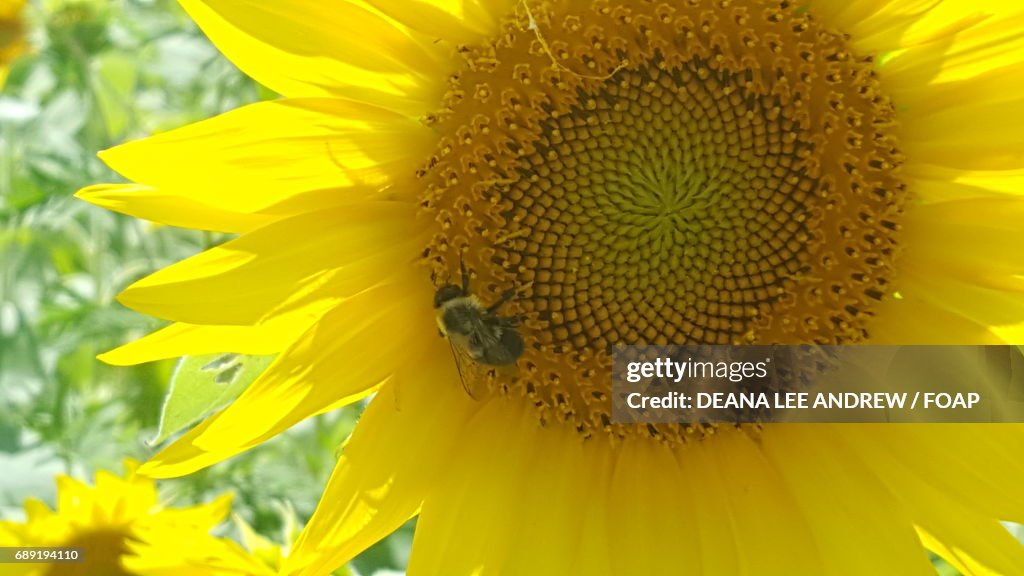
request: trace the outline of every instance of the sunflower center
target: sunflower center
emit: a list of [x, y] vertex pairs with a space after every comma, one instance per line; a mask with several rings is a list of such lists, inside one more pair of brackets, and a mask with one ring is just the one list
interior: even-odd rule
[[[521, 316], [525, 347], [516, 377], [492, 375], [494, 392], [528, 396], [546, 421], [568, 421], [585, 435], [599, 429], [622, 436], [630, 430], [610, 423], [610, 350], [616, 344], [856, 343], [867, 337], [866, 325], [874, 304], [887, 294], [903, 194], [894, 170], [900, 164], [891, 104], [879, 90], [871, 58], [853, 55], [842, 36], [823, 28], [806, 11], [782, 2], [695, 0], [680, 2], [563, 0], [520, 4], [495, 39], [481, 46], [458, 47], [465, 64], [451, 79], [443, 109], [430, 119], [442, 136], [437, 152], [421, 172], [426, 188], [423, 206], [435, 216], [439, 229], [425, 255], [436, 279], [456, 277], [461, 259], [472, 274], [471, 290], [487, 305], [509, 289], [518, 293], [498, 314]], [[656, 425], [641, 431], [659, 437], [687, 438], [687, 429]]]
[[132, 576], [121, 564], [121, 558], [128, 552], [127, 543], [128, 536], [122, 529], [112, 528], [104, 530], [93, 530], [80, 533], [63, 546], [70, 548], [78, 548], [83, 550], [83, 561], [76, 563], [59, 563], [51, 564], [51, 568], [44, 574], [56, 576]]

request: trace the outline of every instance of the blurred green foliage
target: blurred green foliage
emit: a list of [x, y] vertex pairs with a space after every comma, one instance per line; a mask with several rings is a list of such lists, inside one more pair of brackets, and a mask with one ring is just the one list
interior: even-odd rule
[[[142, 276], [224, 240], [226, 236], [156, 226], [95, 208], [71, 197], [77, 189], [93, 183], [122, 181], [96, 158], [96, 152], [119, 143], [193, 122], [273, 95], [249, 80], [217, 52], [173, 0], [47, 0], [31, 3], [27, 12], [34, 51], [16, 62], [0, 97], [0, 470], [0, 518], [22, 519], [21, 502], [30, 495], [54, 503], [53, 473], [62, 472], [89, 479], [98, 468], [120, 472], [123, 457], [145, 460], [156, 448], [161, 410], [176, 363], [169, 361], [128, 368], [109, 367], [95, 360], [95, 355], [161, 327], [161, 322], [129, 311], [113, 301], [118, 291]], [[165, 499], [178, 505], [207, 501], [228, 490], [236, 493], [234, 509], [259, 532], [279, 543], [292, 508], [302, 522], [311, 514], [333, 466], [336, 450], [355, 424], [358, 407], [311, 419], [259, 448], [187, 478], [161, 483]], [[360, 574], [403, 567], [409, 543], [408, 528], [353, 563]], [[238, 392], [237, 386], [204, 406], [212, 408]], [[169, 408], [193, 412], [200, 408], [180, 401]]]

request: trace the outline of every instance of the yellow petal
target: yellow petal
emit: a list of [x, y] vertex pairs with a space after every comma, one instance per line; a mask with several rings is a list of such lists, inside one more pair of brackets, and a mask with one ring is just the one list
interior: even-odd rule
[[929, 116], [944, 111], [955, 110], [960, 114], [969, 114], [971, 109], [977, 106], [984, 106], [1020, 100], [1019, 95], [1022, 86], [1021, 75], [1024, 71], [1024, 63], [1015, 63], [967, 78], [941, 83], [923, 84], [903, 83], [898, 77], [884, 83], [885, 90], [894, 100], [899, 111], [901, 124], [904, 130], [914, 125], [923, 125], [927, 123]]
[[[785, 478], [744, 431], [724, 429], [708, 442], [699, 442], [676, 454], [683, 474], [691, 478], [694, 485], [699, 534], [702, 550], [702, 568], [705, 573], [742, 574], [753, 573], [771, 575], [828, 573], [823, 566], [827, 554], [817, 539], [817, 525], [805, 516], [812, 512], [802, 505], [800, 491], [789, 489]], [[712, 533], [704, 533], [704, 524], [717, 525]]]
[[906, 275], [907, 291], [916, 295], [921, 301], [946, 310], [982, 326], [995, 326], [1013, 324], [1024, 322], [1024, 293], [1018, 289], [1013, 291], [1005, 290], [1013, 287], [1013, 281], [1009, 280], [1003, 285], [995, 288], [987, 287], [976, 279], [969, 277], [927, 275], [916, 273]]
[[[868, 17], [855, 20], [847, 18], [841, 28], [850, 35], [850, 44], [862, 54], [880, 55], [924, 45], [947, 46], [956, 41], [957, 36], [994, 18], [1008, 16], [1012, 11], [1006, 2], [979, 3], [968, 0], [888, 0], [884, 2], [874, 2], [879, 8]], [[834, 2], [837, 6], [843, 6], [844, 2]]]
[[[921, 475], [886, 450], [880, 450], [874, 441], [882, 434], [865, 438], [856, 426], [842, 429], [842, 434], [848, 445], [863, 461], [868, 461], [893, 494], [897, 495], [914, 519], [926, 547], [942, 556], [967, 574], [1013, 574], [1024, 573], [1024, 547], [994, 518], [980, 514], [976, 508], [966, 505], [954, 495], [939, 490], [927, 475]], [[888, 441], [893, 442], [890, 434]]]
[[1007, 276], [1024, 274], [1024, 251], [1018, 246], [1024, 235], [1024, 198], [1003, 196], [992, 198], [980, 198], [915, 206], [905, 213], [904, 238], [908, 248], [907, 259], [903, 266], [920, 276], [951, 276], [982, 286], [997, 288], [1005, 286]]
[[395, 272], [397, 267], [407, 264], [416, 253], [415, 206], [394, 201], [362, 204], [298, 216], [275, 223], [159, 271], [129, 286], [117, 299], [126, 306], [151, 315], [185, 323], [230, 325], [258, 323], [274, 310], [291, 301], [314, 302], [318, 299], [336, 300], [365, 288]]
[[275, 2], [252, 0], [180, 0], [183, 7], [218, 48], [244, 72], [274, 91], [289, 97], [316, 96], [338, 96], [373, 102], [417, 117], [436, 106], [438, 89], [443, 89], [444, 74], [424, 46], [384, 18], [353, 2], [309, 0], [283, 0]]
[[285, 349], [291, 344], [328, 310], [330, 306], [316, 307], [311, 306], [291, 313], [276, 315], [259, 324], [251, 326], [212, 326], [176, 323], [98, 356], [99, 360], [112, 365], [125, 366], [184, 356], [195, 356], [220, 353], [233, 353], [249, 355], [273, 355]]
[[[156, 189], [163, 195], [175, 196], [225, 212], [248, 214], [263, 211], [281, 214], [274, 206], [287, 202], [290, 213], [306, 212], [360, 199], [401, 174], [412, 175], [423, 162], [436, 138], [428, 128], [403, 116], [375, 106], [337, 99], [289, 99], [253, 104], [204, 121], [104, 151], [99, 155], [110, 167], [132, 181]], [[154, 209], [141, 206], [146, 197], [131, 197], [128, 192], [143, 193], [146, 188], [126, 190], [116, 198], [121, 210], [134, 215], [142, 211], [154, 217]], [[331, 190], [331, 194], [311, 194], [315, 190]], [[183, 214], [174, 214], [175, 219], [185, 219]], [[188, 208], [188, 203], [175, 210]]]
[[220, 495], [210, 502], [186, 508], [167, 508], [159, 511], [159, 516], [169, 524], [201, 530], [207, 532], [211, 530], [225, 519], [230, 511], [233, 498], [231, 493]]
[[267, 215], [251, 214], [218, 208], [185, 196], [166, 193], [151, 187], [131, 184], [101, 184], [88, 187], [78, 191], [75, 196], [90, 203], [113, 211], [158, 223], [180, 227], [223, 232], [242, 233], [271, 222], [275, 218]]
[[[693, 573], [703, 572], [700, 531], [705, 522], [696, 515], [689, 486], [690, 480], [684, 478], [670, 446], [634, 438], [625, 441], [618, 452], [618, 457], [612, 473], [611, 490], [604, 501], [609, 510], [609, 522], [611, 546], [610, 574], [661, 574], [678, 573], [683, 570]], [[672, 549], [672, 559], [668, 562], [664, 555], [665, 549]]]
[[228, 407], [210, 417], [153, 457], [140, 469], [140, 473], [161, 478], [184, 475], [215, 463], [255, 446], [305, 418], [341, 407], [365, 397], [393, 375], [399, 358], [416, 366], [426, 345], [437, 344], [431, 336], [437, 334], [430, 300], [409, 297], [414, 280], [403, 275], [392, 284], [379, 285], [348, 299], [326, 315], [291, 347], [279, 355], [271, 366]]
[[526, 467], [521, 489], [514, 502], [519, 516], [514, 529], [507, 536], [512, 553], [505, 560], [503, 574], [587, 574], [596, 576], [602, 572], [574, 566], [581, 556], [591, 554], [582, 550], [584, 526], [590, 521], [586, 516], [593, 503], [603, 501], [606, 493], [592, 491], [593, 486], [608, 483], [596, 481], [593, 472], [596, 453], [588, 449], [577, 433], [570, 428], [562, 426], [551, 426], [539, 431], [532, 456], [533, 462]]
[[[111, 524], [126, 523], [149, 514], [157, 504], [158, 498], [156, 487], [152, 480], [135, 475], [132, 467], [123, 478], [105, 470], [96, 471], [92, 496], [95, 500], [94, 513], [101, 522]], [[134, 467], [136, 462], [132, 461], [129, 466]]]
[[900, 298], [888, 297], [874, 308], [874, 315], [867, 324], [868, 340], [873, 345], [899, 345], [918, 344], [951, 345], [958, 344], [967, 345], [996, 344], [1003, 343], [1002, 339], [991, 333], [987, 325], [977, 322], [939, 305], [923, 299], [911, 285], [911, 291]]
[[829, 563], [845, 574], [889, 574], [934, 576], [934, 571], [913, 528], [907, 512], [868, 467], [856, 459], [835, 440], [837, 432], [832, 425], [773, 425], [764, 429], [762, 444], [764, 451], [789, 486], [810, 525], [815, 544]]
[[1024, 323], [995, 327], [991, 330], [997, 335], [1006, 343], [1015, 343], [1024, 342]]
[[891, 483], [908, 481], [899, 475], [914, 477], [918, 483], [925, 483], [980, 514], [1001, 520], [1024, 521], [1024, 497], [1017, 488], [1024, 483], [1024, 466], [1018, 456], [1024, 448], [1024, 426], [1013, 424], [923, 424], [909, 425], [855, 426], [843, 431], [850, 446], [865, 454], [863, 466], [874, 469], [877, 476]]
[[280, 565], [282, 551], [280, 546], [256, 532], [254, 528], [240, 515], [234, 513], [232, 520], [234, 525], [240, 533], [241, 542], [245, 549], [257, 554], [261, 555], [265, 554], [271, 557], [276, 561], [276, 565]]
[[283, 574], [326, 575], [400, 526], [416, 513], [439, 473], [450, 464], [452, 449], [465, 438], [464, 424], [479, 406], [467, 398], [460, 387], [457, 374], [448, 357], [447, 345], [439, 341], [432, 348], [430, 359], [423, 364], [410, 364], [381, 390], [364, 413], [352, 437], [347, 443], [317, 508], [289, 556]]
[[80, 481], [65, 475], [58, 475], [55, 479], [57, 487], [57, 504], [56, 511], [62, 515], [66, 514], [73, 517], [79, 508], [87, 509], [91, 507], [91, 501], [93, 497], [93, 492], [88, 485]]
[[932, 203], [981, 198], [1018, 197], [1024, 194], [1024, 170], [978, 171], [971, 171], [920, 163], [909, 163], [903, 172], [915, 198], [923, 205]]
[[[523, 477], [533, 459], [539, 427], [536, 414], [524, 409], [517, 409], [503, 398], [495, 398], [482, 407], [465, 429], [457, 450], [450, 458], [426, 499], [419, 518], [408, 569], [409, 574], [501, 574], [505, 559], [512, 553], [508, 536], [518, 522], [518, 506], [514, 505], [521, 492], [539, 488], [524, 484]], [[544, 574], [542, 566], [537, 566], [538, 574]]]
[[1008, 66], [1018, 64], [1024, 59], [1024, 37], [1020, 32], [1024, 9], [1017, 0], [1003, 0], [981, 3], [960, 0], [955, 2], [943, 2], [929, 21], [942, 25], [954, 20], [968, 19], [972, 24], [947, 35], [939, 35], [932, 41], [900, 51], [887, 60], [879, 73], [885, 85], [924, 86], [967, 79]]
[[[596, 442], [585, 442], [582, 448], [583, 454], [583, 462], [578, 473], [582, 478], [578, 480], [581, 488], [577, 497], [587, 504], [583, 508], [583, 512], [576, 517], [580, 529], [578, 551], [573, 559], [572, 568], [565, 574], [592, 574], [596, 576], [613, 576], [611, 572], [611, 555], [613, 547], [610, 537], [610, 506], [589, 504], [595, 502], [607, 503], [611, 497], [611, 474], [600, 472], [612, 470], [615, 456], [609, 438], [595, 438]], [[561, 542], [556, 539], [551, 542], [556, 545]], [[679, 488], [685, 490], [685, 484]], [[537, 542], [534, 546], [543, 545]]]
[[242, 233], [272, 222], [273, 216], [240, 212], [213, 206], [186, 196], [164, 192], [148, 186], [129, 184], [96, 184], [79, 190], [75, 196], [92, 204], [120, 213], [157, 223], [186, 228], [233, 233]]
[[983, 518], [945, 498], [930, 504], [941, 506], [924, 512], [920, 521], [923, 525], [919, 530], [922, 541], [927, 548], [946, 560], [961, 573], [967, 576], [999, 576], [1024, 573], [1024, 552], [1019, 541], [999, 522], [989, 518]]
[[[1008, 491], [1000, 488], [993, 494], [978, 494], [965, 501], [960, 495], [962, 488], [950, 490], [951, 483], [936, 481], [928, 470], [915, 468], [914, 463], [903, 458], [903, 449], [878, 451], [877, 440], [884, 437], [885, 444], [917, 452], [916, 442], [922, 441], [941, 447], [936, 466], [943, 466], [942, 460], [958, 461], [961, 455], [955, 446], [945, 447], [944, 437], [966, 433], [966, 442], [973, 444], [980, 453], [976, 461], [983, 464], [974, 470], [952, 469], [942, 474], [961, 476], [960, 480], [970, 482], [980, 480], [972, 489], [982, 491], [989, 490], [989, 478], [999, 485], [1013, 486], [1020, 483], [1022, 469], [1018, 466], [1016, 471], [992, 470], [982, 462], [1011, 458], [1014, 451], [1019, 450], [1024, 428], [1018, 425], [992, 426], [950, 426], [934, 425], [923, 427], [926, 434], [918, 439], [901, 437], [902, 429], [885, 430], [867, 429], [867, 436], [853, 429], [845, 430], [849, 445], [874, 467], [877, 473], [906, 504], [914, 515], [925, 544], [966, 574], [1015, 574], [1024, 571], [1024, 549], [990, 513], [1009, 510], [1001, 497]], [[1020, 515], [1020, 498], [1013, 497], [1009, 509]]]
[[[824, 0], [810, 0], [810, 10], [812, 15], [826, 24], [849, 35], [851, 45], [861, 54], [878, 54], [926, 41], [939, 35], [951, 25], [944, 14], [938, 14], [934, 7], [942, 2], [934, 0], [855, 0], [843, 2]], [[967, 15], [961, 10], [953, 13], [959, 20], [973, 15], [970, 10]]]
[[371, 5], [390, 17], [411, 29], [421, 32], [429, 37], [434, 37], [458, 44], [467, 44], [480, 41], [489, 36], [496, 30], [498, 18], [509, 10], [514, 3], [508, 0], [489, 1], [487, 8], [475, 1], [449, 0], [365, 0]]
[[38, 499], [33, 497], [29, 497], [24, 501], [24, 506], [27, 522], [29, 524], [42, 521], [53, 514], [48, 505]]
[[900, 142], [901, 151], [912, 159], [968, 170], [995, 170], [1020, 168], [1024, 163], [1024, 136], [1020, 135], [1024, 127], [1024, 120], [1020, 112], [1024, 107], [1024, 101], [1012, 101], [954, 107], [916, 117], [909, 114]]
[[128, 551], [122, 558], [122, 563], [131, 573], [143, 576], [273, 576], [276, 572], [255, 556], [247, 553], [232, 541], [210, 536], [208, 529], [185, 528], [158, 523], [151, 523], [133, 527], [133, 537], [126, 542]]

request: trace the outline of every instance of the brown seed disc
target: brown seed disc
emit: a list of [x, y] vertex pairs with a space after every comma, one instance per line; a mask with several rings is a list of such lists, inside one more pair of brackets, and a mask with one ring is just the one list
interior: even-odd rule
[[[425, 255], [438, 282], [457, 277], [460, 257], [473, 274], [472, 290], [487, 305], [511, 287], [519, 293], [500, 313], [525, 317], [521, 332], [527, 344], [516, 378], [495, 376], [493, 390], [532, 398], [545, 421], [568, 421], [586, 435], [598, 429], [621, 435], [629, 431], [610, 423], [610, 348], [617, 344], [857, 343], [867, 337], [865, 326], [875, 304], [888, 292], [903, 199], [893, 106], [879, 89], [871, 57], [853, 54], [842, 35], [822, 27], [811, 15], [784, 2], [676, 1], [563, 1], [521, 4], [496, 37], [484, 45], [459, 47], [465, 65], [451, 80], [443, 108], [430, 121], [442, 136], [436, 154], [422, 169], [423, 206], [437, 221], [437, 232]], [[656, 425], [640, 431], [661, 438], [686, 438], [685, 428]]]

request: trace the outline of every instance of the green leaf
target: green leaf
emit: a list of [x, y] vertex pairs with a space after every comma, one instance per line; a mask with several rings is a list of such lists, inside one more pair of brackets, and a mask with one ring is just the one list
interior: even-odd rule
[[127, 54], [110, 52], [96, 58], [94, 62], [94, 78], [93, 83], [94, 93], [106, 124], [107, 133], [114, 138], [123, 134], [129, 123], [130, 104], [132, 100], [137, 76], [135, 60]]
[[180, 360], [171, 378], [170, 388], [164, 404], [157, 436], [150, 442], [156, 445], [222, 407], [234, 399], [268, 367], [274, 356], [245, 356], [234, 354], [221, 354], [193, 357], [185, 357]]
[[46, 193], [32, 180], [24, 177], [14, 176], [12, 184], [12, 188], [5, 201], [9, 208], [19, 211], [40, 203], [46, 200]]

